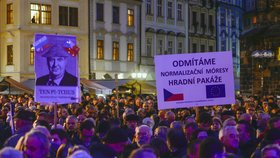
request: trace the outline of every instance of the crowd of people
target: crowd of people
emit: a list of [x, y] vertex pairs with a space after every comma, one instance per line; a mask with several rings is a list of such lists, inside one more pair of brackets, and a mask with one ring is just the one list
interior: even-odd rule
[[35, 102], [32, 95], [25, 94], [23, 95], [0, 95], [0, 106], [1, 110], [0, 121], [0, 158], [115, 158], [251, 158], [280, 158], [280, 99], [275, 96], [236, 96], [236, 104], [184, 108], [178, 109], [158, 110], [155, 95], [127, 95], [123, 96], [109, 95], [105, 97], [83, 94], [81, 103], [62, 104], [57, 106], [57, 115], [55, 105], [43, 105]]

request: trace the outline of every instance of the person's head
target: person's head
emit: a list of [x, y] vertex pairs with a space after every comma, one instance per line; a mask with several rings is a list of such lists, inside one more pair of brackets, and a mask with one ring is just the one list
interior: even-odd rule
[[196, 122], [191, 122], [184, 125], [184, 132], [187, 139], [188, 140], [190, 140], [193, 134], [198, 128], [198, 126]]
[[222, 142], [226, 149], [226, 151], [233, 151], [238, 149], [239, 147], [239, 141], [238, 132], [235, 126], [226, 126], [222, 128], [219, 133], [219, 138], [221, 142]]
[[51, 138], [52, 136], [51, 142], [57, 145], [58, 146], [60, 146], [62, 144], [66, 144], [67, 142], [67, 132], [66, 134], [65, 130], [61, 129], [53, 129], [49, 132], [51, 133]]
[[271, 127], [271, 129], [274, 128], [280, 129], [280, 117], [274, 117], [270, 119], [268, 123], [270, 129]]
[[42, 55], [42, 56], [47, 58], [47, 63], [49, 71], [50, 76], [53, 80], [54, 79], [62, 78], [66, 69], [68, 54], [62, 46], [58, 45], [54, 45], [49, 51]]
[[209, 137], [207, 138], [200, 143], [199, 154], [199, 158], [204, 158], [206, 157], [211, 158], [215, 158], [215, 155], [218, 155], [224, 153], [224, 150], [223, 145], [218, 139], [211, 137]]
[[129, 158], [157, 158], [155, 151], [151, 148], [140, 148], [136, 150], [135, 150], [130, 154]]
[[253, 137], [254, 133], [254, 129], [251, 124], [246, 121], [242, 120], [243, 121], [238, 121], [237, 125], [236, 126], [238, 132], [240, 144], [245, 144], [247, 142]]
[[95, 130], [94, 129], [94, 122], [92, 120], [88, 119], [87, 119], [83, 121], [80, 126], [80, 138], [83, 142], [85, 144], [89, 144], [91, 142], [92, 138], [94, 135]]
[[236, 122], [234, 118], [231, 117], [227, 119], [223, 122], [223, 127], [228, 126], [235, 126], [236, 124]]
[[170, 129], [169, 128], [167, 135], [167, 145], [170, 151], [172, 152], [177, 150], [181, 148], [186, 148], [187, 142], [187, 140], [184, 134], [183, 130], [174, 128]]
[[150, 143], [150, 144], [156, 152], [159, 157], [163, 157], [163, 158], [168, 156], [169, 152], [166, 142], [167, 141], [162, 140], [164, 139], [157, 138], [153, 138]]
[[199, 151], [201, 140], [197, 140], [199, 139], [192, 141], [188, 146], [187, 150], [187, 154], [188, 158], [198, 158], [199, 154]]
[[242, 113], [244, 114], [241, 114], [238, 120], [240, 121], [243, 120], [249, 123], [251, 122], [252, 115], [251, 117], [251, 115], [247, 113]]
[[62, 107], [58, 109], [58, 117], [60, 118], [67, 119], [65, 118], [69, 115], [67, 109], [64, 107]]
[[137, 115], [133, 114], [128, 114], [130, 115], [126, 115], [125, 118], [125, 125], [130, 129], [135, 130], [135, 129], [137, 126], [139, 119], [139, 117]]
[[46, 135], [39, 131], [33, 130], [29, 131], [31, 132], [26, 133], [24, 142], [24, 146], [23, 150], [24, 156], [28, 157], [29, 158], [44, 158], [48, 157], [49, 153], [50, 144], [49, 140]]
[[150, 141], [152, 134], [152, 130], [149, 126], [145, 125], [141, 125], [141, 126], [136, 127], [135, 132], [135, 140], [138, 146], [140, 147], [145, 144], [149, 144], [150, 142]]
[[65, 127], [66, 131], [72, 131], [70, 132], [75, 131], [77, 130], [78, 121], [76, 116], [72, 115], [71, 115], [66, 118]]
[[198, 124], [199, 128], [202, 128], [206, 130], [210, 129], [211, 123], [212, 125], [212, 119], [211, 115], [207, 112], [203, 112], [199, 114], [198, 120]]
[[165, 114], [165, 118], [169, 123], [173, 123], [171, 122], [175, 121], [175, 113], [171, 111], [167, 111]]
[[0, 152], [0, 158], [23, 158], [23, 156], [22, 152], [15, 149], [11, 147], [5, 147], [1, 149]]
[[196, 140], [197, 139], [201, 140], [201, 141], [208, 137], [208, 135], [207, 130], [200, 128], [199, 128], [193, 133], [192, 138], [192, 140]]
[[167, 140], [167, 137], [168, 127], [164, 126], [160, 126], [156, 128], [154, 134], [155, 137], [158, 138], [159, 138], [165, 141]]
[[218, 132], [222, 127], [222, 123], [221, 119], [217, 117], [213, 117], [212, 121], [211, 130], [212, 130], [216, 132]]
[[18, 111], [17, 111], [15, 115], [14, 114], [15, 128], [16, 131], [26, 126], [32, 126], [33, 123], [35, 119], [35, 113], [27, 110], [22, 109]]
[[69, 158], [92, 158], [89, 153], [83, 150], [80, 150], [76, 151], [71, 155], [70, 154]]
[[118, 127], [114, 127], [116, 128], [111, 128], [107, 133], [104, 139], [104, 143], [109, 147], [115, 151], [115, 152], [119, 154], [124, 151], [125, 146], [128, 144], [128, 138], [125, 132], [122, 128]]
[[271, 144], [273, 145], [268, 145], [264, 147], [261, 151], [261, 157], [264, 158], [279, 158], [280, 156], [280, 146], [276, 144]]

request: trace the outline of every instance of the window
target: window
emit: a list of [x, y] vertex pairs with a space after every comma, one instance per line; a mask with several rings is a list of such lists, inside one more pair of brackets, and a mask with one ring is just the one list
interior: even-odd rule
[[69, 14], [69, 19], [70, 21], [69, 26], [78, 26], [78, 8], [69, 7], [69, 12], [70, 16]]
[[232, 28], [236, 28], [236, 20], [235, 19], [236, 15], [232, 14], [231, 19], [231, 24]]
[[177, 17], [179, 21], [182, 21], [183, 20], [182, 13], [182, 4], [178, 4], [177, 13]]
[[213, 52], [214, 50], [213, 51], [213, 46], [209, 46], [209, 52]]
[[177, 52], [178, 54], [182, 54], [183, 44], [182, 42], [178, 42], [178, 47]]
[[70, 7], [59, 6], [59, 25], [68, 26], [78, 26], [78, 8], [74, 8]]
[[197, 19], [196, 21], [197, 17], [197, 13], [196, 12], [192, 12], [192, 24], [196, 26], [197, 24]]
[[134, 50], [133, 46], [134, 48], [133, 43], [128, 43], [127, 48], [127, 60], [129, 61], [133, 61], [134, 57]]
[[128, 26], [134, 26], [134, 10], [132, 9], [128, 9], [128, 20], [127, 18], [128, 22]]
[[97, 59], [104, 59], [104, 45], [103, 40], [97, 40]]
[[146, 42], [146, 48], [147, 56], [150, 57], [152, 56], [152, 38], [147, 38], [146, 40], [147, 44]]
[[115, 24], [119, 24], [119, 7], [115, 6], [113, 6], [113, 23]]
[[157, 16], [163, 16], [162, 13], [162, 0], [157, 0]]
[[173, 42], [172, 41], [168, 41], [168, 54], [172, 54], [173, 50]]
[[13, 3], [9, 3], [11, 4], [7, 4], [7, 24], [13, 24]]
[[209, 27], [212, 27], [213, 25], [213, 17], [214, 16], [210, 15], [208, 17], [208, 23]]
[[152, 4], [151, 0], [147, 0], [146, 3], [146, 13], [147, 15], [151, 15], [152, 14], [151, 10], [152, 12], [151, 4], [152, 6], [151, 2]]
[[226, 18], [225, 11], [222, 11], [220, 17], [220, 22], [222, 26], [226, 26]]
[[205, 52], [205, 45], [202, 45], [200, 46], [201, 50], [200, 52]]
[[205, 27], [205, 13], [201, 13], [201, 18], [200, 16], [201, 22], [201, 27]]
[[31, 23], [42, 24], [51, 24], [51, 5], [39, 4], [31, 3]]
[[255, 15], [252, 19], [252, 23], [255, 24], [257, 23], [257, 17]]
[[221, 51], [226, 51], [226, 46], [227, 48], [226, 43], [226, 39], [222, 39], [221, 44]]
[[163, 52], [163, 40], [159, 39], [161, 40], [158, 40], [158, 54], [162, 54]]
[[194, 43], [192, 45], [192, 51], [193, 53], [197, 52], [197, 45], [198, 44]]
[[30, 48], [30, 59], [29, 63], [30, 65], [34, 65], [34, 47], [31, 43]]
[[13, 45], [8, 45], [7, 48], [7, 65], [13, 65]]
[[167, 15], [168, 18], [172, 18], [172, 2], [168, 2], [168, 6]]
[[113, 60], [118, 61], [119, 59], [119, 42], [113, 42], [113, 52], [112, 56]]
[[104, 19], [104, 11], [103, 4], [101, 3], [96, 3], [96, 17], [97, 15], [96, 20], [99, 21], [103, 21]]

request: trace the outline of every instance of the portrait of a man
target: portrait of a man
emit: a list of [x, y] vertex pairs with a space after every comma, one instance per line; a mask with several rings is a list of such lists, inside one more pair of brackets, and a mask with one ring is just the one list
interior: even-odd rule
[[78, 85], [78, 81], [77, 77], [69, 73], [66, 69], [69, 58], [72, 56], [68, 53], [66, 51], [61, 45], [56, 44], [56, 45], [51, 46], [51, 48], [41, 56], [46, 59], [47, 65], [49, 73], [48, 74], [41, 77], [38, 77], [36, 81], [36, 85], [45, 86], [76, 86]]

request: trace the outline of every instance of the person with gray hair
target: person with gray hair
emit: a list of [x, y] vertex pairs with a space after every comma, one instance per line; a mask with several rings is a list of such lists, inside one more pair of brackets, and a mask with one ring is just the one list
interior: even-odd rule
[[46, 158], [49, 156], [50, 142], [47, 136], [40, 131], [36, 130], [31, 130], [30, 132], [26, 133], [25, 138], [23, 145], [24, 145], [23, 152], [24, 156], [28, 157], [29, 158]]
[[241, 156], [241, 153], [239, 147], [239, 139], [238, 132], [236, 126], [226, 126], [222, 128], [219, 133], [219, 139], [222, 143], [224, 146], [227, 153], [234, 154], [237, 156]]
[[23, 158], [23, 156], [22, 152], [15, 149], [11, 147], [6, 147], [0, 150], [0, 158]]
[[277, 144], [271, 144], [266, 146], [261, 150], [261, 154], [262, 158], [279, 158], [280, 156], [280, 146]]
[[141, 125], [141, 126], [136, 127], [135, 132], [135, 141], [138, 147], [140, 147], [145, 144], [149, 144], [152, 136], [153, 134], [152, 130], [149, 126], [145, 125]]

